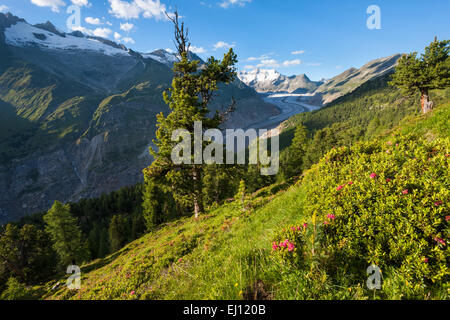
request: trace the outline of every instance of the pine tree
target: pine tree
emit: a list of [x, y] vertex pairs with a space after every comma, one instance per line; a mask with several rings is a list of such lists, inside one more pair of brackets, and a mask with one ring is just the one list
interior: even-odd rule
[[239, 185], [238, 192], [235, 197], [235, 200], [240, 202], [243, 205], [245, 201], [246, 192], [246, 188], [245, 181], [243, 180], [241, 180]]
[[436, 89], [441, 89], [450, 86], [450, 59], [449, 55], [450, 47], [450, 40], [438, 41], [437, 38], [425, 49], [424, 55], [423, 53], [420, 58], [417, 57], [418, 53], [414, 52], [399, 59], [398, 65], [390, 83], [390, 85], [396, 86], [401, 89], [404, 94], [412, 95], [419, 89], [421, 96], [421, 104], [422, 112], [426, 113], [431, 110], [433, 104], [429, 100], [429, 90]]
[[25, 283], [34, 283], [46, 279], [53, 274], [56, 264], [56, 257], [54, 252], [49, 245], [51, 241], [43, 231], [32, 225], [27, 224], [20, 228], [12, 224], [8, 224], [0, 235], [0, 280], [8, 278], [11, 275], [13, 275]]
[[128, 241], [129, 235], [130, 237], [130, 232], [128, 224], [128, 219], [122, 215], [115, 215], [111, 220], [109, 227], [109, 237], [112, 251], [114, 252], [121, 249]]
[[296, 128], [293, 140], [291, 145], [287, 148], [286, 152], [282, 154], [280, 173], [282, 177], [282, 180], [286, 180], [290, 178], [301, 174], [303, 166], [304, 158], [306, 152], [308, 140], [308, 132], [306, 128], [303, 124], [299, 124]]
[[51, 238], [53, 243], [53, 247], [60, 259], [61, 266], [65, 268], [69, 265], [84, 262], [89, 258], [89, 254], [87, 242], [82, 239], [82, 232], [77, 224], [77, 220], [71, 215], [69, 205], [63, 205], [60, 201], [55, 201], [52, 207], [44, 217], [46, 225], [45, 229]]
[[[175, 63], [173, 68], [174, 76], [169, 92], [164, 92], [164, 99], [171, 109], [171, 113], [166, 117], [161, 113], [157, 116], [158, 128], [156, 133], [155, 148], [151, 148], [150, 151], [154, 158], [152, 165], [144, 171], [145, 183], [151, 185], [158, 184], [158, 188], [167, 194], [171, 194], [177, 205], [178, 211], [193, 210], [196, 217], [204, 212], [202, 194], [203, 189], [202, 184], [204, 167], [200, 164], [192, 164], [195, 162], [174, 165], [171, 158], [173, 148], [176, 144], [172, 139], [172, 134], [175, 130], [184, 129], [190, 133], [192, 144], [194, 140], [194, 122], [201, 121], [203, 130], [216, 128], [225, 120], [227, 115], [234, 110], [234, 100], [226, 111], [220, 115], [217, 111], [213, 117], [208, 116], [210, 112], [208, 105], [220, 83], [228, 84], [236, 79], [236, 70], [234, 66], [237, 61], [236, 55], [231, 48], [221, 61], [211, 57], [200, 68], [199, 61], [190, 59], [188, 32], [183, 23], [180, 24], [178, 15], [176, 11], [173, 16], [168, 16], [175, 26], [175, 43], [177, 47], [179, 62]], [[160, 209], [150, 209], [154, 200], [154, 196], [144, 196], [149, 202], [143, 206], [148, 210], [152, 211]], [[145, 191], [150, 192], [155, 191], [152, 186]], [[193, 161], [194, 155], [189, 158]], [[149, 217], [149, 212], [145, 215]]]
[[205, 205], [209, 206], [214, 205], [219, 205], [222, 201], [234, 196], [239, 184], [240, 180], [243, 175], [243, 166], [237, 165], [224, 165], [213, 164], [205, 166], [203, 181], [203, 197]]

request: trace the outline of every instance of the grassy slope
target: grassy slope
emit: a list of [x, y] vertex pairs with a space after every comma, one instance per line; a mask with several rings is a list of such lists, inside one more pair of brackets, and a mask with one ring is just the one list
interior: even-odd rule
[[[43, 298], [122, 299], [132, 298], [169, 299], [237, 299], [243, 290], [257, 279], [263, 277], [264, 270], [261, 266], [268, 255], [272, 235], [280, 226], [293, 222], [301, 216], [302, 198], [297, 186], [269, 201], [270, 197], [254, 197], [255, 209], [243, 214], [239, 205], [235, 203], [227, 204], [202, 217], [197, 221], [193, 218], [187, 218], [170, 223], [159, 230], [130, 244], [117, 253], [104, 259], [95, 261], [83, 267], [83, 289], [79, 292], [70, 292], [64, 288], [57, 292], [46, 292]], [[46, 285], [45, 290], [52, 287], [56, 280]], [[137, 292], [133, 297], [132, 291]]]
[[[254, 298], [252, 287], [256, 283], [260, 284], [258, 298], [293, 299], [305, 297], [305, 293], [311, 289], [299, 279], [298, 275], [286, 274], [271, 259], [271, 241], [274, 234], [283, 226], [302, 221], [303, 217], [302, 210], [306, 185], [299, 184], [286, 191], [281, 191], [276, 195], [271, 195], [266, 189], [251, 197], [254, 209], [244, 213], [238, 203], [227, 204], [202, 217], [197, 221], [193, 218], [187, 218], [172, 222], [132, 243], [113, 255], [87, 264], [82, 269], [82, 291], [68, 291], [64, 285], [65, 279], [52, 281], [44, 286], [35, 288], [37, 293], [44, 299], [225, 299]], [[415, 132], [430, 139], [441, 136], [448, 136], [450, 131], [450, 103], [438, 108], [428, 115], [407, 119], [399, 126], [385, 134], [386, 140], [393, 131], [400, 130], [405, 133]], [[359, 286], [351, 290], [343, 289], [337, 297], [344, 298], [368, 298]], [[56, 290], [50, 290], [58, 281], [62, 284]]]

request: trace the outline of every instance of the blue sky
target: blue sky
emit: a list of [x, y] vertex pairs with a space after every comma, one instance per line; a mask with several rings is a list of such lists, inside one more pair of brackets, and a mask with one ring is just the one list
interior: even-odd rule
[[[81, 7], [81, 27], [88, 32], [114, 39], [137, 51], [146, 52], [159, 48], [173, 49], [173, 27], [164, 17], [163, 10], [172, 11], [176, 6], [190, 30], [192, 44], [201, 57], [214, 56], [219, 57], [232, 45], [239, 58], [238, 67], [243, 70], [257, 67], [274, 68], [286, 75], [305, 73], [313, 80], [332, 77], [351, 67], [359, 67], [371, 60], [401, 52], [420, 51], [436, 36], [441, 39], [450, 39], [450, 1], [446, 0], [339, 0], [132, 0], [0, 0], [0, 11], [9, 11], [33, 24], [49, 20], [62, 30], [66, 30], [67, 8], [74, 3]], [[381, 11], [381, 29], [369, 30], [365, 24], [370, 15], [366, 12], [369, 5], [377, 5]]]

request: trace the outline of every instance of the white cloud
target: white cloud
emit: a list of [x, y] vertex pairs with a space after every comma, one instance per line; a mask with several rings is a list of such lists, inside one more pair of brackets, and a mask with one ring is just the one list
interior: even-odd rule
[[228, 8], [235, 5], [240, 7], [244, 7], [246, 4], [251, 2], [253, 0], [223, 0], [219, 5], [223, 8]]
[[278, 68], [280, 65], [278, 61], [274, 59], [265, 59], [260, 61], [262, 62], [256, 66], [259, 68]]
[[0, 5], [0, 12], [5, 12], [10, 9], [9, 8], [9, 7], [5, 5]]
[[108, 28], [97, 28], [93, 31], [93, 35], [99, 37], [106, 38], [110, 37], [109, 36], [112, 32], [112, 30]]
[[85, 7], [89, 7], [92, 5], [87, 1], [89, 0], [71, 0], [71, 2], [75, 5], [79, 6], [80, 7], [87, 6]]
[[121, 36], [122, 37], [119, 33], [115, 32], [114, 31], [114, 35], [113, 35], [115, 40], [120, 40]]
[[60, 6], [64, 6], [66, 5], [64, 1], [62, 0], [31, 0], [31, 3], [41, 7], [50, 7], [53, 12], [59, 12], [59, 8]]
[[305, 50], [297, 50], [299, 51], [294, 51], [290, 53], [293, 55], [299, 55], [305, 53]]
[[121, 40], [125, 43], [129, 43], [133, 44], [136, 42], [131, 38], [129, 37], [125, 37]]
[[244, 69], [251, 70], [256, 69], [256, 67], [252, 65], [246, 65], [245, 64]]
[[99, 18], [87, 17], [86, 16], [85, 21], [86, 23], [94, 25], [100, 25], [102, 24]]
[[199, 54], [206, 53], [206, 50], [202, 47], [191, 46], [190, 49], [190, 51], [196, 54]]
[[227, 42], [220, 41], [215, 44], [214, 45], [214, 50], [216, 50], [224, 48], [228, 49], [229, 48], [233, 48], [235, 45], [235, 43], [231, 44], [225, 43]]
[[132, 30], [134, 26], [134, 24], [128, 23], [123, 23], [125, 24], [120, 23], [120, 29], [126, 32], [128, 32]]
[[157, 20], [162, 20], [166, 19], [165, 12], [167, 11], [165, 4], [161, 3], [160, 0], [134, 0], [131, 2], [120, 0], [108, 0], [111, 6], [109, 12], [117, 18], [128, 20], [131, 19], [135, 19], [139, 18], [141, 14], [146, 18], [154, 18]]
[[72, 30], [75, 31], [79, 31], [83, 33], [84, 34], [89, 35], [93, 35], [93, 31], [84, 27], [80, 27], [82, 26], [78, 27], [72, 27]]
[[249, 62], [258, 61], [269, 59], [270, 59], [270, 56], [268, 55], [263, 55], [259, 57], [250, 57], [246, 60]]
[[77, 31], [79, 31], [87, 35], [91, 36], [95, 36], [104, 38], [108, 38], [111, 34], [113, 32], [111, 29], [107, 28], [98, 28], [94, 29], [94, 30], [83, 27], [74, 27], [76, 28], [72, 28], [72, 30]]
[[299, 65], [303, 62], [301, 60], [297, 59], [293, 60], [288, 60], [284, 61], [282, 65], [284, 66], [282, 67], [289, 67], [297, 65]]
[[112, 26], [113, 25], [110, 21], [106, 21], [106, 23], [108, 26]]

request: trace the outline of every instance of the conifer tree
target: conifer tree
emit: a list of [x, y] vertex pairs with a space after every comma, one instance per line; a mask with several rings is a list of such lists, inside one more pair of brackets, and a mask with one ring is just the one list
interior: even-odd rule
[[284, 181], [294, 176], [300, 175], [302, 173], [303, 163], [303, 159], [306, 153], [307, 146], [308, 140], [308, 132], [306, 128], [303, 124], [299, 124], [296, 128], [294, 136], [292, 143], [282, 155], [280, 173]]
[[130, 234], [130, 230], [129, 230], [127, 218], [122, 215], [115, 215], [111, 220], [109, 227], [109, 235], [111, 247], [112, 251], [114, 252], [121, 249], [127, 242]]
[[[173, 22], [175, 29], [175, 43], [177, 48], [179, 61], [175, 63], [173, 68], [174, 76], [169, 92], [164, 92], [164, 99], [172, 111], [167, 117], [160, 113], [157, 117], [157, 130], [154, 142], [156, 148], [149, 148], [154, 158], [152, 165], [144, 171], [145, 183], [151, 187], [146, 188], [146, 192], [156, 191], [153, 187], [156, 183], [158, 190], [171, 195], [176, 203], [178, 212], [185, 209], [194, 211], [196, 217], [203, 212], [202, 185], [204, 168], [203, 164], [186, 163], [174, 165], [171, 158], [172, 151], [177, 142], [172, 141], [172, 134], [175, 130], [184, 129], [190, 133], [193, 146], [194, 139], [194, 122], [201, 121], [203, 130], [218, 128], [220, 124], [226, 120], [226, 116], [234, 110], [234, 100], [227, 111], [221, 114], [217, 112], [211, 118], [208, 106], [220, 83], [228, 84], [236, 79], [236, 70], [234, 66], [237, 61], [235, 54], [231, 48], [224, 56], [222, 61], [211, 57], [201, 67], [199, 61], [191, 59], [188, 31], [183, 24], [179, 22], [179, 16], [176, 11], [173, 16], [167, 16]], [[151, 207], [157, 205], [153, 196], [144, 196], [144, 216], [153, 216], [153, 211], [161, 209]], [[194, 156], [190, 155], [192, 161]]]
[[404, 94], [411, 95], [418, 90], [421, 95], [421, 104], [422, 112], [426, 113], [432, 109], [432, 102], [429, 101], [429, 90], [436, 89], [442, 89], [450, 86], [450, 59], [449, 55], [450, 49], [450, 40], [438, 41], [436, 37], [435, 39], [429, 46], [425, 48], [425, 51], [420, 58], [417, 57], [418, 53], [414, 52], [399, 59], [398, 65], [390, 83], [390, 85], [396, 86], [401, 89]]
[[82, 233], [77, 223], [77, 220], [70, 214], [70, 208], [68, 204], [64, 205], [60, 201], [55, 201], [52, 207], [44, 217], [46, 225], [45, 229], [52, 239], [53, 247], [60, 259], [61, 266], [65, 268], [69, 265], [84, 262], [89, 258], [89, 254], [87, 242], [82, 239]]

